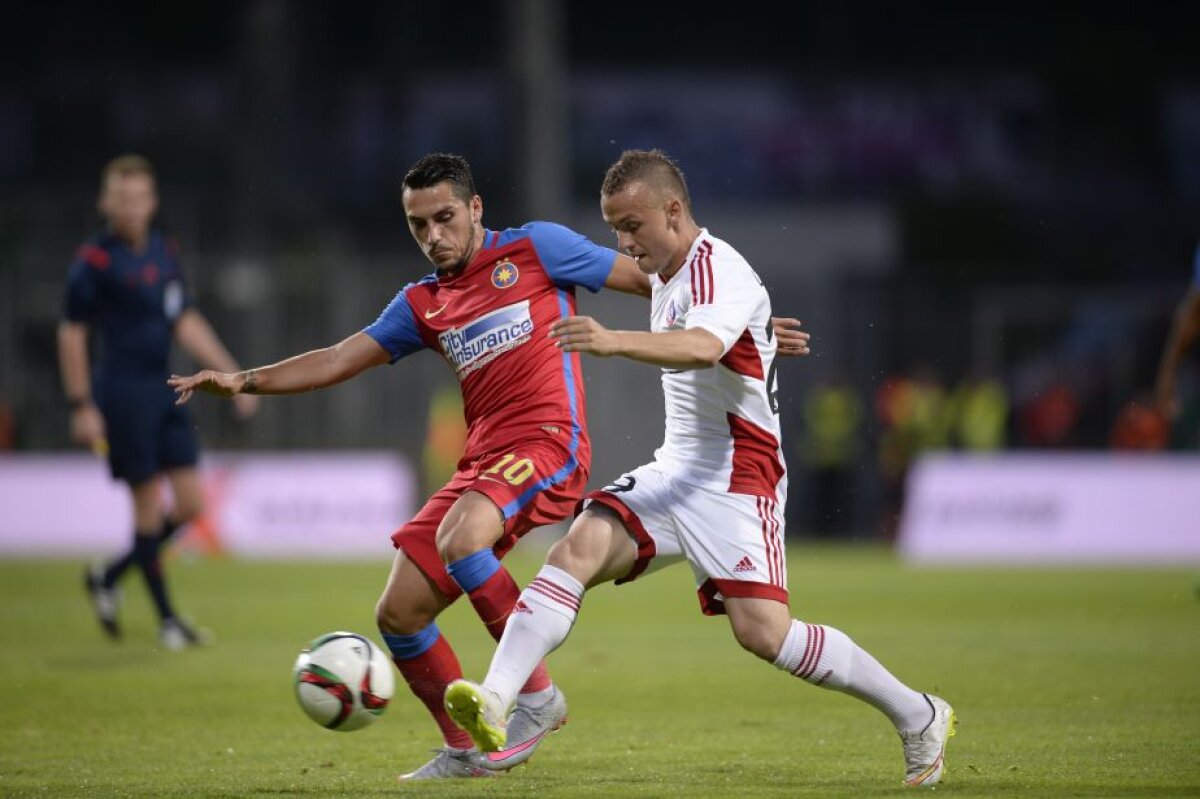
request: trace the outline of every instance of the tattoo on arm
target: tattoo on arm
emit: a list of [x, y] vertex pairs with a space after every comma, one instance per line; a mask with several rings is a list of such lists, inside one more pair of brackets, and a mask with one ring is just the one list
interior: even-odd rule
[[241, 393], [252, 394], [257, 393], [258, 385], [258, 377], [256, 369], [246, 371]]

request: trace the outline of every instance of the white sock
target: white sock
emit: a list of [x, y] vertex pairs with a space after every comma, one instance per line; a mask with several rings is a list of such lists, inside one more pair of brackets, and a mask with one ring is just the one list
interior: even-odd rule
[[540, 707], [552, 699], [556, 690], [552, 682], [547, 688], [534, 692], [525, 692], [519, 693], [516, 700], [519, 705], [529, 708], [535, 708]]
[[794, 621], [775, 661], [777, 667], [811, 683], [852, 695], [872, 705], [888, 716], [897, 729], [902, 731], [921, 728], [929, 722], [930, 706], [922, 694], [907, 687], [888, 671], [873, 657], [837, 628]]
[[585, 588], [567, 572], [545, 564], [533, 580], [522, 592], [507, 622], [483, 685], [497, 694], [505, 708], [511, 706], [521, 688], [539, 662], [565, 640], [575, 621]]

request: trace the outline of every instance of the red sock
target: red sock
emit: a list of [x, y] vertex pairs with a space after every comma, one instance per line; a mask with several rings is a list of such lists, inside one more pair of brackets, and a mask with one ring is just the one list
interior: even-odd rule
[[[468, 594], [470, 600], [477, 613], [494, 639], [499, 641], [503, 633], [506, 622], [520, 594], [519, 588], [506, 569], [500, 568], [480, 586]], [[552, 685], [545, 662], [541, 660], [519, 693], [532, 693], [544, 690]]]
[[423, 702], [441, 730], [445, 743], [452, 748], [467, 749], [474, 745], [467, 733], [455, 725], [444, 708], [444, 695], [447, 684], [462, 677], [462, 669], [455, 653], [444, 636], [439, 634], [438, 640], [427, 651], [411, 659], [403, 659], [394, 656], [393, 661], [407, 682], [414, 695]]

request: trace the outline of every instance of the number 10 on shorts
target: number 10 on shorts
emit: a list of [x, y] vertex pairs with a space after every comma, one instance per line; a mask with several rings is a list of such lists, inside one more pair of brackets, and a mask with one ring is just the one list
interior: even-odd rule
[[533, 475], [535, 468], [531, 460], [527, 458], [516, 459], [515, 453], [506, 453], [492, 467], [483, 472], [484, 475], [494, 475], [498, 474], [511, 485], [518, 486], [524, 483]]

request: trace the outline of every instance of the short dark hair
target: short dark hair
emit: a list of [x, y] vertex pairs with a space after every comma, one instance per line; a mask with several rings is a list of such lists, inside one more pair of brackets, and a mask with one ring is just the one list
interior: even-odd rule
[[147, 158], [139, 154], [128, 153], [112, 158], [104, 167], [101, 174], [101, 188], [103, 189], [110, 177], [116, 176], [123, 177], [138, 175], [144, 175], [153, 180], [155, 176], [154, 168]]
[[422, 189], [431, 187], [444, 182], [449, 182], [453, 188], [454, 194], [468, 204], [472, 197], [477, 194], [470, 165], [465, 158], [459, 155], [446, 153], [431, 153], [418, 160], [407, 173], [403, 180], [403, 187], [410, 189]]
[[690, 215], [692, 211], [690, 197], [683, 173], [676, 163], [660, 149], [652, 150], [626, 150], [607, 170], [601, 189], [602, 196], [610, 196], [625, 189], [632, 183], [643, 182], [648, 183], [661, 193], [678, 195]]

